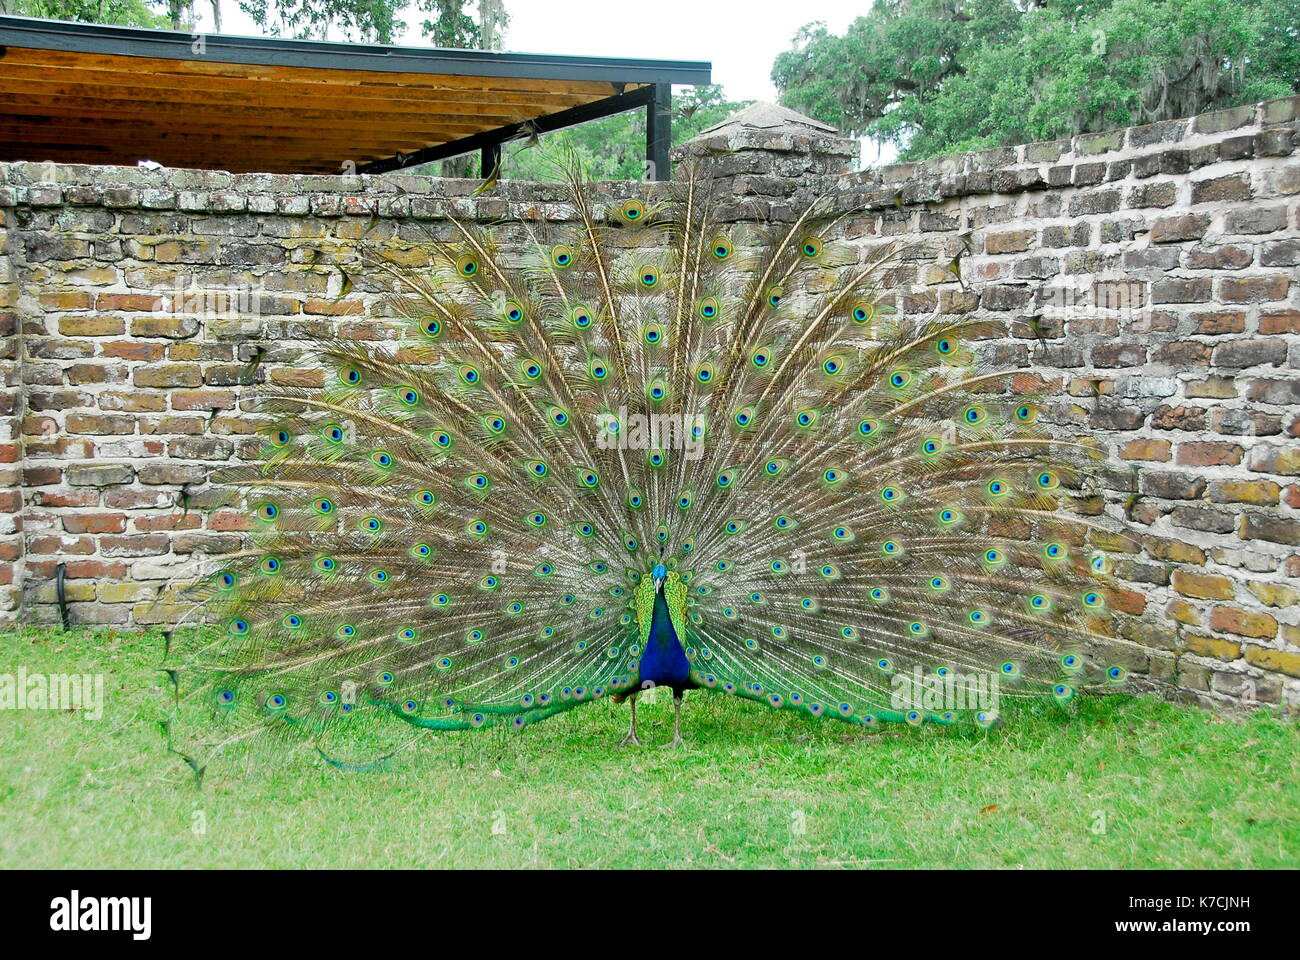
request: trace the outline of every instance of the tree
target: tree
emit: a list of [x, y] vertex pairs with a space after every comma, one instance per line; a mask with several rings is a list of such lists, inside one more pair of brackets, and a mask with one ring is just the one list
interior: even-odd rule
[[304, 38], [324, 38], [332, 28], [349, 40], [386, 44], [395, 43], [407, 29], [400, 15], [409, 9], [432, 15], [421, 22], [421, 32], [434, 46], [479, 49], [498, 49], [507, 19], [503, 0], [351, 0], [238, 0], [240, 8], [250, 15], [259, 26], [275, 34]]
[[144, 0], [0, 0], [0, 13], [50, 19], [158, 28], [169, 27], [168, 17], [151, 10]]
[[793, 47], [778, 57], [772, 73], [783, 103], [857, 134], [867, 134], [899, 145], [901, 159], [915, 160], [943, 153], [1043, 139], [1179, 117], [1300, 90], [1300, 54], [1298, 50], [1299, 0], [877, 0], [867, 16], [858, 18], [841, 37], [830, 33], [823, 24], [809, 24], [796, 35]]
[[[482, 49], [500, 49], [504, 30], [509, 20], [503, 0], [291, 0], [238, 0], [239, 5], [262, 29], [274, 35], [324, 39], [332, 28], [348, 39], [376, 43], [395, 43], [407, 28], [398, 15], [413, 5], [418, 11], [435, 15], [422, 22], [422, 35], [437, 46]], [[82, 22], [190, 30], [196, 21], [195, 0], [0, 0], [0, 13]], [[215, 29], [220, 31], [222, 21], [220, 0], [210, 0]]]

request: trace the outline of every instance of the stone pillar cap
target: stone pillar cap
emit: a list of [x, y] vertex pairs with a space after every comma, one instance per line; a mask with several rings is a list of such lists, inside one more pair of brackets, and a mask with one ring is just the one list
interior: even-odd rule
[[673, 149], [674, 160], [740, 150], [761, 150], [785, 153], [817, 154], [856, 158], [860, 149], [857, 140], [841, 136], [835, 127], [779, 105], [764, 101], [757, 101]]

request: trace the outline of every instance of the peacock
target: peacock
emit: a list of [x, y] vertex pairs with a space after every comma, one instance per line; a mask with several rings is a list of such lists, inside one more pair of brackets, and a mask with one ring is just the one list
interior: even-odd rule
[[908, 251], [889, 241], [846, 241], [853, 214], [825, 195], [801, 203], [787, 219], [720, 219], [722, 201], [707, 174], [691, 170], [663, 192], [633, 185], [590, 185], [571, 167], [563, 214], [521, 207], [493, 226], [451, 220], [444, 234], [364, 253], [368, 288], [386, 291], [384, 315], [404, 325], [400, 339], [380, 343], [324, 334], [310, 345], [325, 386], [263, 388], [255, 403], [268, 428], [259, 460], [221, 478], [255, 522], [245, 550], [218, 559], [194, 586], [197, 612], [215, 628], [173, 651], [179, 695], [213, 713], [223, 744], [262, 735], [309, 743], [332, 763], [374, 735], [528, 726], [605, 698], [631, 706], [625, 745], [637, 746], [636, 696], [654, 686], [673, 692], [672, 748], [681, 744], [683, 695], [711, 693], [856, 725], [996, 724], [1007, 696], [1068, 703], [1078, 692], [1122, 683], [1145, 650], [1116, 633], [1107, 610], [1113, 522], [1092, 508], [1104, 455], [1088, 439], [1053, 436], [1021, 380], [977, 363], [978, 342], [1000, 331], [965, 315], [916, 316], [893, 308], [885, 283]]

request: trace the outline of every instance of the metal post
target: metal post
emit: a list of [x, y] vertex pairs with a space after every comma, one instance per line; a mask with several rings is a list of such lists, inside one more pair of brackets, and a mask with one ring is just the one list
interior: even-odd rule
[[487, 179], [497, 167], [500, 161], [501, 153], [501, 143], [492, 143], [483, 146], [481, 151], [480, 174], [481, 179]]
[[647, 179], [665, 181], [671, 179], [671, 167], [669, 159], [669, 150], [671, 146], [671, 83], [655, 83], [652, 97], [647, 104], [647, 116], [646, 169]]

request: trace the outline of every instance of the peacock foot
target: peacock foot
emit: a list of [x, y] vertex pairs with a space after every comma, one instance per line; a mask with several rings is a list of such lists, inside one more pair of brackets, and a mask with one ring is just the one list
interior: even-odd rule
[[683, 739], [679, 736], [675, 736], [672, 740], [667, 743], [660, 745], [660, 749], [676, 748], [684, 743]]
[[617, 745], [620, 747], [624, 747], [630, 744], [633, 745], [640, 746], [643, 744], [634, 733], [630, 733]]

